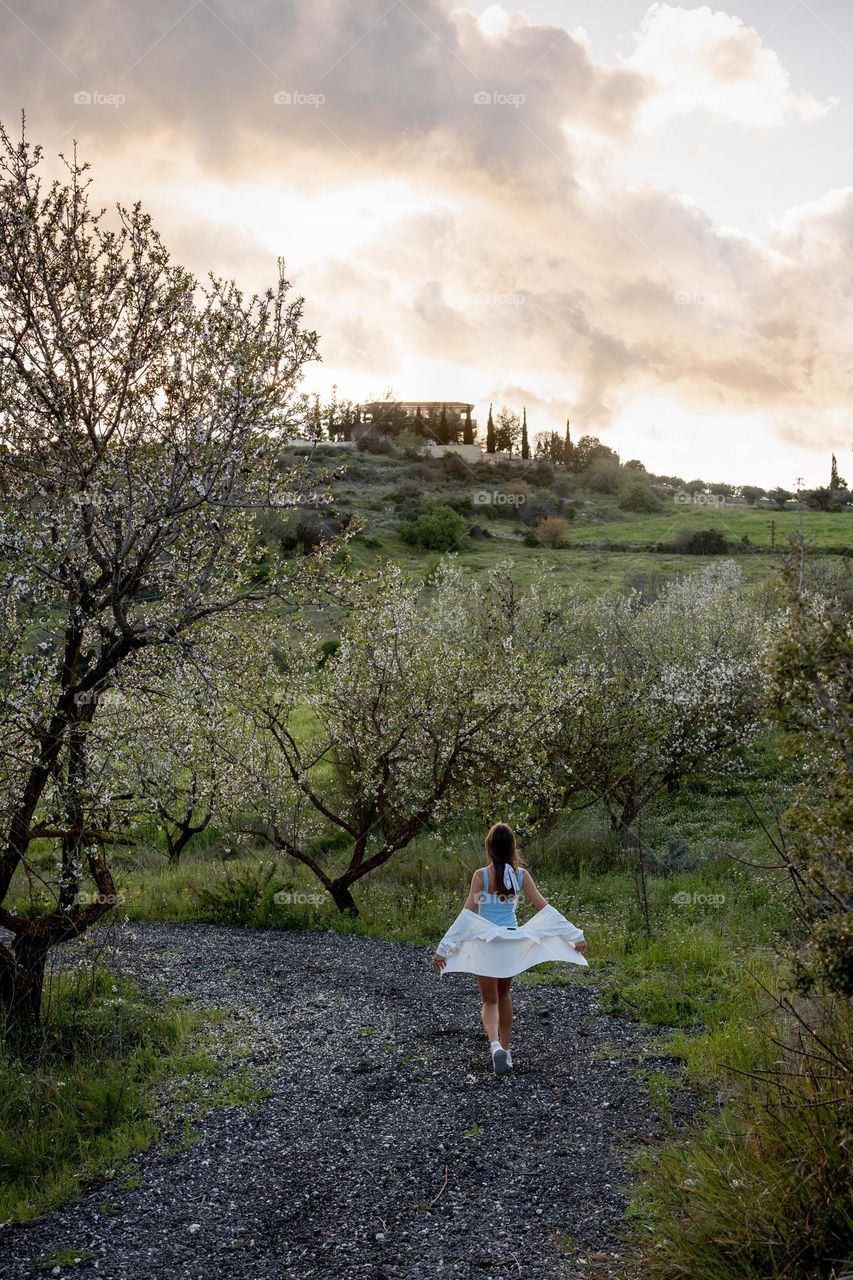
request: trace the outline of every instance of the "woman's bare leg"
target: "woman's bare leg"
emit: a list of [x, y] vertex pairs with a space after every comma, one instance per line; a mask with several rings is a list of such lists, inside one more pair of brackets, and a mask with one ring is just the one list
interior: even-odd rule
[[509, 1049], [513, 1017], [512, 1001], [510, 992], [511, 978], [497, 980], [498, 992], [498, 1018], [499, 1040], [504, 1049]]
[[498, 991], [499, 979], [477, 976], [477, 980], [482, 998], [481, 1019], [490, 1044], [499, 1040], [499, 1000]]

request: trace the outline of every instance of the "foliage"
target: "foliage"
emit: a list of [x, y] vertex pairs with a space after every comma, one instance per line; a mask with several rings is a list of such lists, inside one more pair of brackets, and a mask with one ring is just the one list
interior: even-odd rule
[[620, 484], [618, 504], [621, 510], [638, 513], [646, 513], [659, 511], [661, 507], [661, 502], [646, 479], [638, 476], [624, 481]]
[[853, 1129], [849, 1065], [853, 1058], [853, 1016], [849, 1005], [841, 1001], [827, 1008], [787, 1006], [773, 1037], [760, 1041], [764, 1069], [734, 1078], [728, 1102], [720, 1114], [709, 1119], [701, 1133], [680, 1134], [662, 1150], [637, 1160], [646, 1177], [631, 1210], [649, 1240], [642, 1249], [642, 1274], [653, 1280], [789, 1280], [823, 1280], [848, 1273], [853, 1256], [853, 1201], [850, 1196], [851, 1136]]
[[0, 1220], [25, 1221], [80, 1193], [81, 1181], [116, 1165], [132, 1151], [148, 1146], [156, 1132], [149, 1118], [151, 1083], [188, 1063], [187, 1042], [193, 1023], [185, 1012], [153, 1002], [130, 983], [110, 976], [106, 971], [82, 969], [53, 977], [36, 1063], [26, 1066], [0, 1049]]
[[406, 542], [422, 550], [449, 551], [457, 548], [467, 533], [467, 521], [445, 503], [432, 501], [423, 505], [421, 512], [415, 520], [401, 523], [400, 536]]
[[90, 731], [90, 766], [97, 770], [104, 791], [111, 795], [114, 813], [121, 812], [121, 828], [131, 833], [135, 843], [143, 843], [151, 824], [165, 844], [170, 862], [176, 863], [191, 840], [208, 828], [218, 807], [221, 812], [230, 782], [221, 747], [228, 731], [227, 711], [216, 680], [226, 656], [209, 647], [202, 666], [187, 655], [167, 655], [156, 649], [141, 654], [132, 668], [123, 671], [101, 701], [100, 715]]
[[542, 545], [552, 548], [558, 548], [564, 545], [569, 527], [568, 521], [560, 517], [550, 516], [542, 519], [536, 527], [536, 537]]
[[724, 534], [718, 529], [712, 528], [704, 530], [683, 530], [678, 533], [670, 545], [671, 549], [679, 554], [698, 555], [719, 555], [726, 554], [730, 549], [729, 544]]
[[317, 637], [308, 626], [299, 637], [271, 634], [268, 649], [277, 659], [265, 659], [264, 647], [248, 657], [235, 696], [246, 716], [242, 738], [233, 745], [232, 771], [245, 801], [242, 828], [308, 867], [342, 910], [356, 911], [350, 888], [403, 849], [426, 827], [445, 823], [463, 798], [493, 779], [534, 775], [544, 763], [533, 727], [542, 712], [540, 690], [546, 658], [523, 632], [543, 633], [542, 600], [534, 590], [522, 598], [505, 572], [497, 572], [485, 585], [472, 589], [454, 565], [442, 566], [430, 587], [430, 609], [421, 609], [421, 588], [410, 587], [398, 570], [387, 570], [371, 595], [354, 607], [340, 628], [338, 650], [317, 666]]
[[761, 628], [750, 605], [739, 592], [740, 576], [735, 566], [731, 562], [678, 581], [647, 603], [637, 593], [596, 601], [584, 607], [573, 630], [564, 629], [566, 652], [564, 657], [565, 703], [550, 751], [554, 769], [560, 775], [566, 796], [582, 797], [586, 793], [604, 802], [615, 830], [631, 827], [651, 799], [662, 790], [674, 791], [685, 779], [710, 766], [736, 767], [739, 754], [757, 730], [761, 684], [759, 662]]
[[614, 495], [618, 493], [622, 482], [622, 470], [615, 457], [593, 455], [584, 468], [584, 481], [593, 492], [597, 493]]
[[594, 463], [600, 461], [618, 465], [618, 455], [614, 450], [603, 444], [596, 436], [584, 435], [571, 449], [571, 469], [576, 472], [586, 471]]
[[771, 711], [789, 736], [789, 747], [803, 765], [804, 774], [797, 799], [783, 820], [777, 848], [802, 897], [807, 937], [794, 959], [800, 988], [807, 991], [817, 986], [853, 998], [853, 623], [845, 597], [811, 592], [803, 586], [799, 566], [791, 564], [786, 575], [788, 603], [786, 623], [769, 657]]

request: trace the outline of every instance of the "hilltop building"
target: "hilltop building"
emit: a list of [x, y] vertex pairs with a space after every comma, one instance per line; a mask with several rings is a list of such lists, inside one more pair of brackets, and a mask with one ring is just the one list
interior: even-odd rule
[[[362, 422], [369, 422], [390, 412], [400, 413], [413, 420], [416, 418], [419, 410], [423, 419], [440, 415], [442, 409], [455, 418], [464, 420], [467, 414], [473, 411], [474, 405], [465, 402], [433, 401], [412, 402], [383, 400], [370, 402], [360, 405]], [[476, 428], [476, 419], [472, 419], [472, 425]]]

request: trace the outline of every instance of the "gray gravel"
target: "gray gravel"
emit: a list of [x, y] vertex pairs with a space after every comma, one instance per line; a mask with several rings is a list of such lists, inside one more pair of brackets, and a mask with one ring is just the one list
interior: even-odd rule
[[[59, 1248], [88, 1251], [95, 1257], [74, 1267], [74, 1276], [145, 1280], [269, 1280], [280, 1277], [318, 1278], [555, 1277], [627, 1277], [620, 1249], [629, 1151], [662, 1136], [662, 1125], [636, 1074], [639, 1065], [660, 1071], [673, 1065], [656, 1053], [656, 1031], [598, 1012], [594, 968], [566, 986], [515, 983], [514, 1073], [497, 1080], [491, 1071], [473, 976], [431, 974], [428, 949], [370, 938], [155, 923], [128, 927], [117, 938], [112, 964], [155, 992], [186, 996], [192, 1003], [231, 1011], [216, 1033], [224, 1038], [236, 1024], [248, 1054], [238, 1065], [272, 1095], [256, 1103], [199, 1111], [197, 1101], [178, 1103], [163, 1094], [164, 1139], [129, 1164], [139, 1184], [127, 1190], [128, 1168], [44, 1220], [0, 1232], [0, 1277], [13, 1280], [47, 1274], [36, 1260]], [[188, 1147], [167, 1131], [177, 1121], [182, 1140], [186, 1112], [198, 1136]], [[223, 1070], [236, 1069], [223, 1046]]]

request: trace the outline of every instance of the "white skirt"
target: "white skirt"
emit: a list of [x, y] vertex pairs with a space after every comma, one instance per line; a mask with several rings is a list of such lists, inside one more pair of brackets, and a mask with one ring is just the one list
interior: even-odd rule
[[442, 972], [465, 972], [485, 977], [506, 978], [514, 976], [538, 964], [555, 960], [587, 967], [587, 960], [573, 945], [584, 940], [584, 934], [552, 906], [546, 905], [527, 924], [513, 929], [496, 925], [464, 907], [437, 948], [437, 953], [446, 957], [446, 964]]

